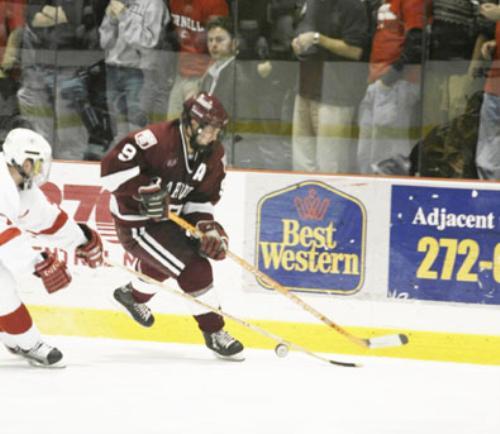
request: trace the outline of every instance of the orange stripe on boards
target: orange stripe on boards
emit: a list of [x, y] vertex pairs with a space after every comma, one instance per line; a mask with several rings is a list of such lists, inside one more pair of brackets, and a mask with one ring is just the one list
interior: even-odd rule
[[51, 235], [55, 233], [67, 222], [68, 218], [68, 217], [67, 213], [62, 210], [60, 210], [60, 212], [57, 217], [52, 226], [37, 233], [39, 235]]
[[33, 322], [30, 314], [24, 304], [21, 304], [15, 311], [9, 314], [0, 317], [0, 329], [10, 334], [15, 335], [21, 334], [29, 330], [32, 326]]
[[15, 227], [11, 227], [0, 233], [0, 245], [6, 244], [8, 242], [12, 239], [22, 234], [19, 228]]

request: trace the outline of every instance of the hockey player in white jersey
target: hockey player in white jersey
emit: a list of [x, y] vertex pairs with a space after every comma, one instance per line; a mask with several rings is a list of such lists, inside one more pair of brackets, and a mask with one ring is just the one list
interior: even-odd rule
[[23, 357], [36, 366], [52, 367], [63, 366], [63, 354], [57, 349], [44, 342], [27, 309], [17, 293], [17, 277], [31, 273], [40, 278], [47, 291], [51, 293], [66, 287], [71, 281], [71, 276], [64, 263], [49, 251], [39, 252], [32, 248], [32, 237], [36, 237], [37, 241], [44, 245], [58, 247], [73, 252], [87, 265], [93, 268], [103, 264], [102, 242], [97, 232], [83, 224], [78, 224], [57, 206], [49, 202], [38, 186], [47, 180], [52, 158], [52, 152], [49, 143], [39, 134], [28, 129], [18, 128], [9, 132], [3, 145], [3, 151], [0, 155], [0, 339], [11, 353]]

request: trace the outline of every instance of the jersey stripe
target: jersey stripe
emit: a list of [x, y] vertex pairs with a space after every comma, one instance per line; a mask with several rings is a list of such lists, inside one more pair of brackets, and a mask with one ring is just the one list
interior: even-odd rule
[[149, 219], [149, 217], [135, 214], [121, 214], [119, 207], [118, 201], [114, 195], [111, 195], [110, 199], [109, 208], [111, 214], [121, 220], [128, 221], [143, 221], [143, 222]]
[[154, 240], [150, 235], [146, 233], [145, 228], [132, 228], [132, 236], [145, 251], [170, 271], [175, 276], [179, 276], [185, 267], [183, 263], [171, 253]]
[[183, 262], [178, 259], [177, 257], [167, 250], [150, 235], [146, 232], [145, 228], [141, 228], [140, 230], [141, 234], [152, 246], [158, 250], [163, 250], [165, 255], [169, 258], [169, 260], [182, 270], [185, 266]]
[[208, 213], [213, 215], [215, 210], [215, 209], [214, 205], [210, 202], [199, 203], [195, 202], [186, 202], [184, 205], [183, 210], [183, 214], [200, 213]]
[[56, 218], [53, 224], [48, 228], [41, 231], [34, 233], [37, 235], [52, 235], [59, 231], [66, 223], [68, 220], [68, 216], [66, 212], [62, 210], [60, 210], [60, 212]]
[[140, 166], [134, 166], [134, 167], [121, 171], [117, 172], [101, 177], [101, 185], [109, 191], [112, 192], [119, 188], [122, 184], [140, 174]]
[[6, 244], [8, 242], [14, 238], [22, 234], [19, 228], [15, 227], [11, 227], [0, 233], [0, 245]]

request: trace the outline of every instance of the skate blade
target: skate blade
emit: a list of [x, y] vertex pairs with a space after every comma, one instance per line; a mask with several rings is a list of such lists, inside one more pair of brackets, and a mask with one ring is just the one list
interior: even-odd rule
[[231, 356], [225, 356], [218, 353], [212, 350], [213, 353], [218, 359], [231, 362], [241, 362], [245, 361], [245, 357], [241, 352]]
[[66, 365], [62, 360], [53, 364], [49, 365], [48, 365], [38, 362], [32, 360], [28, 360], [29, 365], [36, 368], [49, 369], [65, 369]]

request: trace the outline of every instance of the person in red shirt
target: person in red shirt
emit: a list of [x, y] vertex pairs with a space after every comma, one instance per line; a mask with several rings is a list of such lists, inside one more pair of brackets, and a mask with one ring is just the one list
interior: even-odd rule
[[[182, 117], [173, 121], [154, 124], [128, 135], [106, 154], [101, 163], [101, 174], [103, 185], [112, 193], [110, 209], [115, 221], [118, 237], [123, 247], [137, 259], [137, 270], [156, 281], [162, 282], [170, 277], [175, 278], [180, 288], [203, 302], [215, 306], [219, 305], [213, 286], [213, 270], [208, 259], [221, 260], [225, 258], [228, 245], [228, 237], [221, 224], [214, 220], [214, 205], [220, 200], [221, 184], [225, 176], [224, 163], [224, 149], [219, 138], [228, 121], [227, 113], [218, 99], [203, 92], [185, 101]], [[243, 345], [225, 331], [223, 317], [206, 309], [195, 308], [193, 314], [209, 348], [222, 358], [241, 359]], [[158, 287], [137, 279], [132, 282], [115, 290], [114, 297], [141, 326], [150, 327], [154, 324], [154, 317], [146, 303], [156, 292]], [[199, 239], [187, 236], [185, 231], [167, 218], [170, 211], [181, 215], [205, 235]]]
[[425, 0], [385, 0], [378, 10], [377, 19], [377, 28], [373, 40], [370, 60], [369, 85], [359, 110], [359, 119], [360, 129], [358, 145], [358, 168], [361, 173], [380, 173], [385, 161], [401, 158], [406, 159], [412, 149], [412, 141], [410, 137], [410, 130], [415, 124], [415, 114], [420, 95], [419, 75], [422, 52], [422, 32], [427, 20], [425, 6], [430, 7], [430, 2]]
[[172, 21], [179, 47], [178, 72], [170, 95], [168, 111], [168, 118], [173, 119], [179, 116], [183, 103], [187, 98], [196, 94], [200, 89], [200, 82], [210, 63], [210, 58], [207, 48], [206, 24], [210, 18], [217, 16], [229, 16], [229, 9], [226, 0], [170, 0], [169, 5]]
[[0, 140], [2, 140], [10, 129], [9, 125], [19, 113], [16, 94], [18, 86], [19, 65], [20, 51], [22, 36], [22, 31], [24, 24], [25, 4], [26, 0], [0, 0]]
[[492, 60], [492, 64], [488, 74], [484, 89], [484, 99], [481, 107], [480, 124], [478, 135], [478, 142], [476, 152], [476, 163], [479, 177], [483, 179], [500, 179], [500, 64], [500, 5], [490, 3], [482, 4], [480, 11], [483, 16], [492, 21], [496, 21], [495, 38], [484, 43], [481, 48], [482, 55], [485, 59]]

